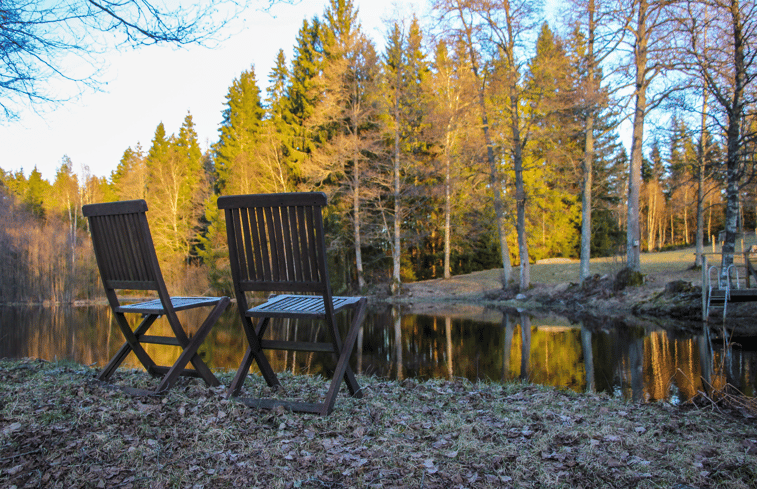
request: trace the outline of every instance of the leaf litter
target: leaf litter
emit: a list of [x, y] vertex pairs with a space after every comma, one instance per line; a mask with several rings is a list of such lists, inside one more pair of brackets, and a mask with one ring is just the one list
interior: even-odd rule
[[[276, 488], [388, 487], [456, 488], [461, 487], [755, 487], [757, 483], [757, 418], [740, 410], [709, 405], [655, 403], [639, 404], [605, 395], [567, 391], [520, 383], [472, 383], [466, 380], [390, 381], [373, 377], [359, 377], [365, 396], [356, 400], [341, 392], [334, 412], [328, 418], [280, 411], [257, 411], [224, 396], [224, 388], [208, 388], [198, 380], [181, 379], [165, 396], [134, 397], [95, 381], [96, 369], [74, 364], [28, 360], [1, 360], [0, 365], [0, 485], [4, 487], [169, 488], [271, 487]], [[328, 387], [322, 378], [282, 373], [281, 377], [289, 395], [316, 396]], [[118, 384], [147, 388], [155, 381], [139, 370], [118, 370]], [[267, 394], [262, 378], [252, 375], [244, 387], [249, 395]], [[228, 385], [233, 373], [221, 373], [218, 377]]]

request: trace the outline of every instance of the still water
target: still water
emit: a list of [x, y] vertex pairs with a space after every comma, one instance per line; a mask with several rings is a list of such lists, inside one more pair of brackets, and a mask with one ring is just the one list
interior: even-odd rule
[[[526, 313], [505, 313], [472, 306], [456, 306], [450, 310], [422, 314], [396, 307], [385, 306], [371, 311], [364, 322], [353, 361], [353, 369], [359, 373], [394, 379], [415, 378], [421, 379], [462, 377], [472, 380], [508, 381], [521, 379], [534, 383], [582, 391], [592, 390], [635, 400], [654, 400], [685, 401], [700, 391], [730, 383], [748, 395], [755, 395], [757, 380], [757, 352], [735, 349], [725, 352], [703, 335], [678, 335], [665, 330], [613, 323], [570, 322], [566, 319], [533, 317]], [[0, 307], [0, 358], [38, 358], [48, 360], [70, 360], [86, 365], [103, 366], [124, 342], [107, 306], [86, 307]], [[246, 346], [235, 305], [231, 305], [199, 350], [213, 369], [236, 370]], [[316, 374], [325, 373], [332, 363], [329, 357], [316, 354], [272, 351], [271, 362], [274, 370]], [[282, 321], [271, 327], [270, 338], [282, 339], [314, 335], [306, 324], [294, 321]], [[178, 348], [149, 344], [147, 350], [158, 363], [171, 365], [179, 353]], [[179, 313], [184, 325], [199, 324], [205, 311]], [[167, 322], [162, 318], [151, 329], [151, 334], [170, 334]], [[141, 367], [132, 353], [121, 367]]]

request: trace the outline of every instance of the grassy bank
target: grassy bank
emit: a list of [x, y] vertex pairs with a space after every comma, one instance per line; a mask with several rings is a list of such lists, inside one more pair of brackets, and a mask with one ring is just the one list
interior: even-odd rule
[[[342, 395], [332, 416], [325, 418], [282, 412], [256, 411], [222, 397], [223, 389], [209, 389], [197, 380], [183, 380], [165, 396], [136, 398], [94, 382], [95, 370], [79, 365], [30, 361], [0, 361], [0, 486], [10, 487], [404, 487], [754, 487], [757, 483], [757, 425], [743, 413], [709, 404], [674, 406], [665, 403], [635, 404], [602, 395], [584, 394], [520, 384], [472, 384], [466, 381], [391, 382], [373, 378], [360, 378], [366, 396], [361, 401]], [[284, 375], [282, 381], [291, 393], [311, 394], [326, 386], [314, 377]], [[119, 370], [118, 383], [137, 386], [153, 382], [145, 373]], [[247, 390], [265, 390], [256, 376], [247, 383]], [[220, 379], [228, 385], [231, 374], [221, 374]]]

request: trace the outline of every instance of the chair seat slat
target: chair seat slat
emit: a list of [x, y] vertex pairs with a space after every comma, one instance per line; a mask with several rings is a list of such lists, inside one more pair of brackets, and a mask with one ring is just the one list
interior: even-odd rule
[[[165, 314], [165, 309], [160, 299], [155, 299], [149, 301], [124, 305], [122, 305], [115, 310], [118, 312], [131, 313], [152, 314], [161, 315]], [[219, 302], [222, 298], [212, 297], [171, 297], [171, 303], [175, 311], [179, 311], [199, 307], [212, 305]]]
[[[323, 297], [319, 296], [292, 295], [286, 294], [275, 296], [264, 303], [250, 309], [245, 313], [250, 316], [261, 317], [282, 317], [276, 315], [293, 315], [307, 317], [322, 317], [326, 314]], [[361, 297], [355, 297], [333, 296], [332, 301], [335, 313], [347, 307], [356, 305], [359, 301]]]

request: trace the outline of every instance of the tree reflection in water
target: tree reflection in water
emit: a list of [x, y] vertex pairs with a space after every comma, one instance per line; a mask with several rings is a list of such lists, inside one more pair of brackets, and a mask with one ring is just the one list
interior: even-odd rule
[[[398, 307], [384, 307], [372, 311], [366, 319], [357, 341], [358, 352], [353, 357], [355, 372], [391, 379], [464, 378], [472, 380], [506, 381], [521, 380], [575, 390], [603, 392], [635, 400], [687, 400], [699, 392], [732, 385], [748, 395], [754, 395], [757, 376], [757, 352], [738, 349], [725, 349], [706, 335], [680, 335], [661, 329], [648, 330], [619, 323], [585, 320], [575, 323], [555, 317], [541, 318], [517, 311], [503, 312], [468, 306], [456, 306], [451, 310], [430, 314], [409, 313]], [[0, 307], [0, 356], [41, 358], [46, 360], [65, 359], [88, 365], [104, 365], [124, 341], [107, 307]], [[237, 313], [232, 307], [215, 327], [199, 352], [214, 369], [234, 370], [238, 366], [246, 346]], [[275, 370], [311, 374], [326, 374], [333, 361], [322, 354], [272, 351], [271, 362]], [[295, 339], [311, 331], [295, 320], [283, 320], [273, 324], [268, 333], [272, 337]], [[150, 344], [149, 352], [158, 361], [170, 364], [180, 352], [175, 348]], [[159, 320], [152, 334], [159, 334], [168, 324]], [[124, 367], [140, 368], [134, 358], [128, 358]], [[194, 318], [186, 318], [186, 324], [199, 324]]]

